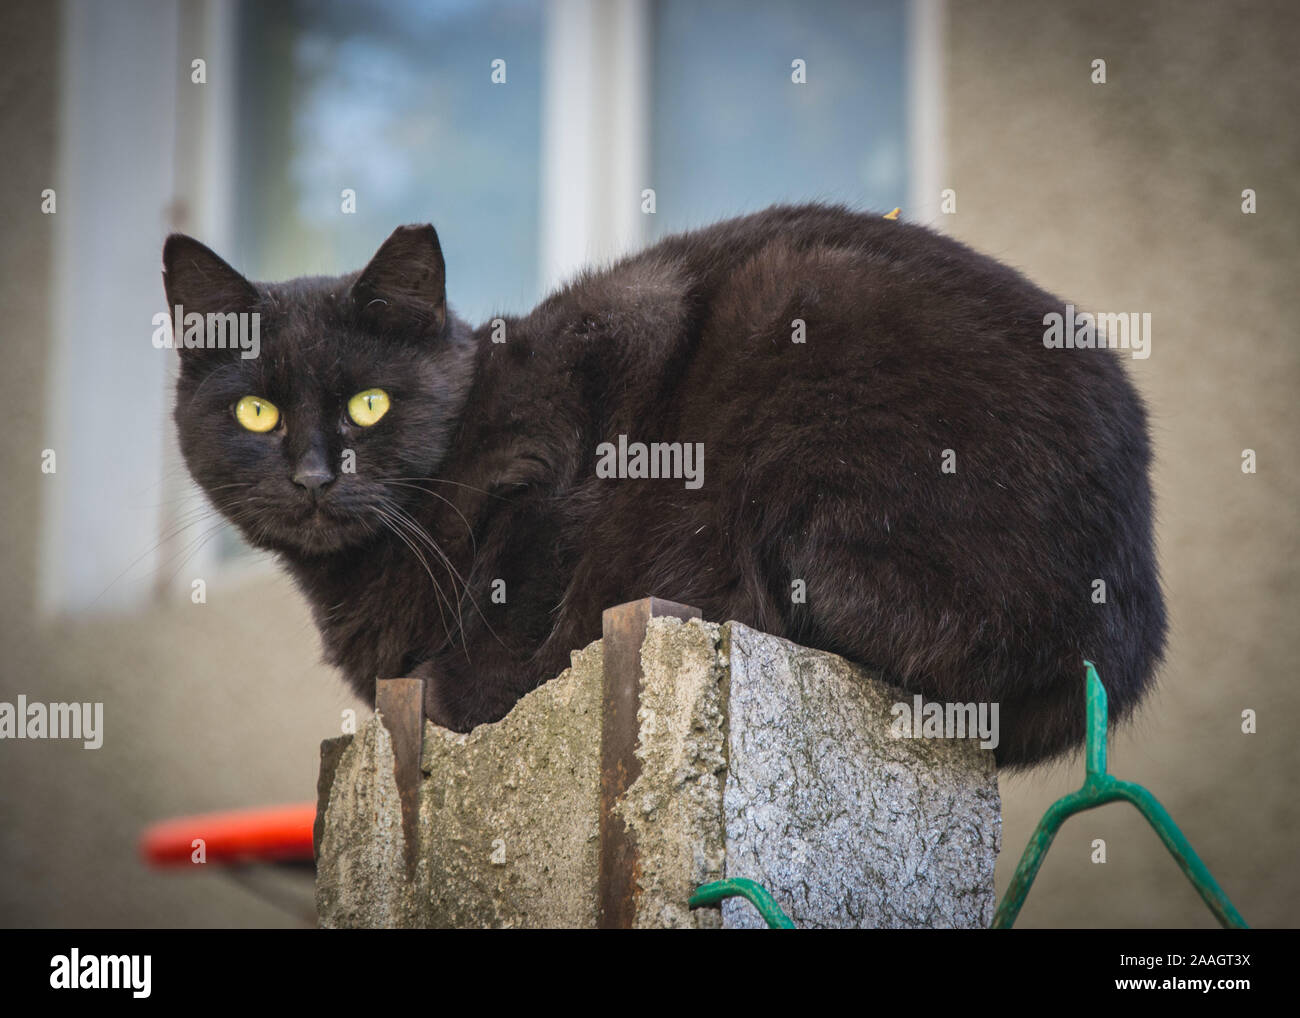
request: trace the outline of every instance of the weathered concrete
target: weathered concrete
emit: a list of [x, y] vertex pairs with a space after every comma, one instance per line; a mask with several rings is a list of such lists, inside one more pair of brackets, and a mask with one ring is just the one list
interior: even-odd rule
[[527, 927], [594, 926], [595, 920], [599, 738], [602, 672], [600, 642], [574, 654], [572, 668], [526, 696], [504, 720], [464, 735], [426, 724], [420, 795], [420, 845], [414, 882], [405, 879], [400, 811], [387, 732], [378, 718], [365, 723], [337, 763], [318, 852], [317, 907], [322, 927]]
[[[642, 770], [617, 810], [634, 837], [639, 859], [635, 924], [644, 927], [756, 926], [760, 922], [749, 904], [733, 899], [718, 909], [689, 910], [686, 900], [699, 884], [726, 877], [748, 877], [766, 885], [799, 926], [988, 926], [994, 905], [993, 869], [1000, 843], [999, 799], [992, 755], [968, 741], [899, 739], [890, 734], [891, 705], [911, 699], [831, 654], [813, 651], [738, 625], [653, 618], [646, 631], [637, 752]], [[596, 920], [602, 655], [599, 641], [574, 655], [572, 668], [524, 698], [504, 720], [461, 736], [426, 724], [420, 794], [420, 843], [414, 880], [407, 880], [391, 747], [383, 723], [372, 718], [341, 752], [337, 740], [325, 744], [317, 899], [322, 926], [593, 926]]]
[[[1000, 845], [1000, 804], [993, 755], [970, 740], [894, 738], [890, 733], [891, 706], [912, 700], [895, 688], [865, 678], [862, 670], [833, 655], [811, 650], [733, 623], [723, 627], [723, 653], [729, 663], [729, 760], [725, 799], [727, 877], [746, 877], [763, 883], [800, 927], [988, 927], [994, 911], [994, 868]], [[763, 926], [755, 910], [737, 898], [721, 906], [727, 927]]]
[[718, 909], [689, 910], [687, 901], [698, 885], [725, 877], [726, 848], [722, 806], [727, 767], [726, 746], [726, 662], [718, 653], [719, 627], [695, 620], [685, 623], [669, 618], [652, 618], [648, 624], [641, 655], [645, 678], [638, 715], [640, 730], [637, 752], [643, 770], [629, 790], [620, 813], [634, 833], [640, 861], [639, 895], [636, 905], [636, 927], [705, 927], [722, 925]]
[[574, 655], [572, 668], [530, 694], [503, 721], [460, 736], [427, 724], [423, 768], [427, 776], [422, 788], [420, 883], [422, 916], [426, 925], [465, 927], [593, 926], [595, 922], [595, 885], [598, 845], [599, 736], [602, 675], [600, 646], [599, 642]]

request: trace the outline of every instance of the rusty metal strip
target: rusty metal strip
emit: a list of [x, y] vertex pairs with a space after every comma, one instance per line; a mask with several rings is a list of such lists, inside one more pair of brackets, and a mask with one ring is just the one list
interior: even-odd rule
[[650, 617], [701, 618], [700, 609], [652, 597], [606, 609], [603, 614], [603, 696], [599, 830], [600, 848], [598, 883], [598, 927], [603, 928], [632, 928], [636, 915], [637, 880], [639, 867], [635, 838], [613, 810], [640, 773], [640, 763], [635, 754], [639, 732], [638, 711], [643, 674], [641, 651]]
[[408, 877], [414, 874], [419, 844], [418, 829], [420, 766], [424, 726], [423, 703], [423, 679], [378, 679], [376, 689], [376, 708], [390, 737], [394, 758], [394, 775], [400, 801], [406, 865]]

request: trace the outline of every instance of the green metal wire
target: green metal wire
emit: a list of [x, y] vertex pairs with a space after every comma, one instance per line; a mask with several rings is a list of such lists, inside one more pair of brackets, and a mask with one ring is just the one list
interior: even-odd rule
[[1085, 660], [1087, 695], [1086, 773], [1084, 785], [1078, 790], [1057, 800], [1044, 814], [1025, 849], [1010, 885], [996, 911], [992, 929], [1007, 929], [1014, 924], [1052, 841], [1065, 820], [1077, 813], [1119, 800], [1131, 802], [1149, 823], [1221, 925], [1226, 928], [1247, 928], [1246, 922], [1219, 886], [1183, 834], [1157, 799], [1141, 785], [1120, 780], [1107, 774], [1107, 695], [1093, 664]]
[[738, 878], [712, 882], [699, 887], [688, 903], [691, 908], [716, 905], [728, 897], [743, 897], [753, 904], [770, 929], [794, 929], [795, 925], [769, 892], [760, 884], [750, 879]]
[[[992, 929], [1010, 928], [1017, 918], [1045, 856], [1062, 824], [1072, 815], [1115, 801], [1130, 801], [1147, 820], [1214, 915], [1224, 928], [1248, 928], [1246, 923], [1160, 802], [1143, 786], [1115, 778], [1107, 773], [1108, 698], [1092, 662], [1085, 660], [1087, 701], [1086, 770], [1084, 785], [1077, 791], [1061, 798], [1047, 810], [1028, 843], [1008, 889], [995, 913]], [[688, 902], [691, 908], [718, 905], [726, 898], [740, 896], [752, 903], [770, 928], [795, 929], [794, 924], [765, 887], [755, 881], [740, 878], [717, 881], [700, 886]]]

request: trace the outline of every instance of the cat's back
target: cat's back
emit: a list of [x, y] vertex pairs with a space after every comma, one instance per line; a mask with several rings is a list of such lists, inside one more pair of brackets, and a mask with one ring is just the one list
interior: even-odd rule
[[756, 213], [721, 221], [705, 227], [668, 236], [629, 260], [629, 265], [668, 266], [690, 277], [696, 298], [706, 301], [723, 289], [732, 289], [748, 269], [766, 270], [773, 282], [789, 277], [790, 269], [816, 272], [827, 260], [865, 270], [894, 267], [918, 284], [952, 296], [983, 289], [987, 297], [994, 288], [1023, 297], [1030, 295], [1047, 296], [1015, 270], [945, 235], [902, 219], [887, 219], [877, 213], [856, 211], [840, 205], [814, 203], [775, 206]]
[[[741, 612], [800, 640], [879, 666], [909, 687], [946, 699], [961, 699], [972, 681], [985, 683], [1010, 724], [1000, 760], [1016, 764], [1046, 757], [1076, 742], [1082, 730], [1080, 662], [1086, 655], [1106, 673], [1113, 717], [1126, 715], [1147, 687], [1164, 644], [1165, 618], [1153, 548], [1147, 414], [1116, 350], [1100, 348], [1061, 349], [1045, 341], [1048, 318], [1067, 305], [1013, 269], [924, 227], [828, 206], [785, 206], [666, 240], [648, 251], [648, 265], [667, 265], [690, 282], [690, 353], [668, 390], [672, 418], [667, 437], [700, 445], [708, 507], [684, 531], [722, 538], [755, 568], [735, 581], [750, 597], [711, 608], [729, 618]], [[796, 580], [818, 596], [795, 604], [785, 592]], [[704, 539], [684, 560], [708, 562], [711, 546]], [[1094, 600], [1099, 581], [1107, 586], [1105, 607]]]
[[[1002, 703], [1002, 763], [1031, 763], [1076, 744], [1082, 733], [1081, 661], [1086, 655], [1106, 674], [1113, 718], [1129, 712], [1148, 685], [1163, 644], [1165, 621], [1152, 544], [1146, 413], [1114, 350], [1052, 348], [1044, 342], [1045, 318], [1065, 305], [1014, 270], [924, 227], [830, 206], [781, 206], [666, 239], [607, 268], [583, 274], [540, 305], [490, 358], [511, 415], [547, 422], [543, 459], [562, 465], [552, 489], [573, 497], [547, 502], [578, 554], [570, 613], [595, 618], [602, 606], [657, 591], [700, 607], [706, 618], [735, 619], [877, 668], [903, 687], [949, 702], [982, 698]], [[667, 472], [633, 473], [630, 458], [605, 475], [596, 470], [597, 451], [641, 444]], [[1105, 610], [1088, 599], [1099, 577], [1108, 586]]]
[[926, 227], [828, 204], [783, 205], [668, 237], [606, 269], [588, 272], [541, 304], [527, 324], [536, 341], [513, 351], [522, 364], [545, 359], [556, 369], [544, 374], [571, 395], [577, 379], [600, 437], [635, 426], [728, 445], [741, 428], [789, 435], [837, 417], [857, 442], [886, 439], [898, 444], [963, 440], [988, 447], [1035, 449], [1084, 461], [1100, 456], [1145, 470], [1148, 452], [1144, 409], [1115, 350], [1055, 349], [1044, 342], [1047, 319], [1067, 305], [1012, 268]]
[[[893, 410], [970, 415], [977, 431], [985, 416], [1009, 405], [1020, 406], [1027, 416], [1060, 417], [1062, 429], [1096, 423], [1088, 409], [1098, 395], [1125, 427], [1144, 433], [1140, 403], [1115, 352], [1103, 349], [1059, 350], [1044, 343], [1046, 322], [1066, 309], [1065, 301], [1034, 284], [1017, 270], [926, 227], [829, 204], [781, 206], [669, 237], [614, 270], [614, 275], [662, 281], [674, 307], [674, 328], [659, 328], [656, 337], [675, 334], [688, 349], [678, 363], [687, 379], [681, 394], [700, 392], [715, 410], [745, 390], [764, 403], [784, 392], [804, 403], [808, 386], [826, 382], [861, 408], [887, 406]], [[662, 340], [646, 336], [647, 349]]]

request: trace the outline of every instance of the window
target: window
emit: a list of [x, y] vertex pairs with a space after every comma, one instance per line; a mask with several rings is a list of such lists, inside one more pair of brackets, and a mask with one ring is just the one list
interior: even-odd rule
[[[525, 312], [538, 298], [537, 260], [540, 85], [543, 10], [540, 3], [521, 0], [439, 3], [404, 0], [381, 4], [295, 2], [246, 4], [239, 19], [240, 63], [236, 223], [242, 266], [256, 279], [340, 273], [362, 267], [397, 224], [431, 221], [437, 229], [448, 265], [448, 298], [461, 315], [477, 323], [498, 311]], [[355, 192], [355, 214], [342, 213], [344, 189]], [[503, 60], [504, 84], [492, 82], [494, 60]]]
[[[652, 162], [658, 209], [653, 221], [655, 236], [708, 223], [720, 217], [758, 210], [774, 203], [820, 199], [887, 211], [907, 203], [908, 160], [906, 110], [906, 5], [901, 1], [870, 4], [841, 0], [810, 5], [778, 0], [721, 0], [705, 4], [684, 0], [664, 0], [654, 5]], [[795, 84], [795, 60], [803, 61], [804, 84]]]

